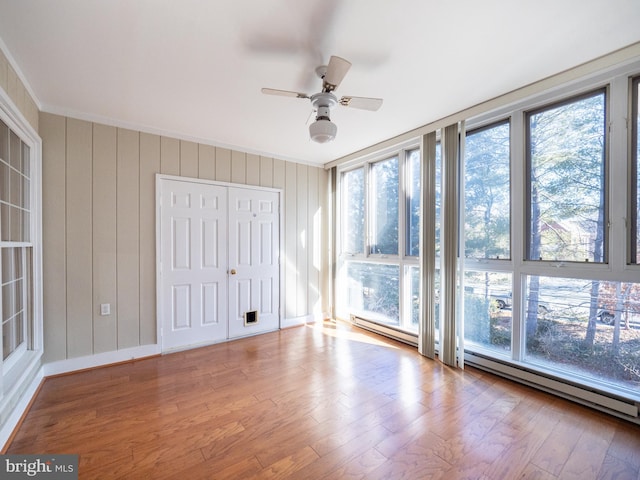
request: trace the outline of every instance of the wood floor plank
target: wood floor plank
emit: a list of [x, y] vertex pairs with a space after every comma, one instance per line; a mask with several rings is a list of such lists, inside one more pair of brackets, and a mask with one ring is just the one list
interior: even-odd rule
[[581, 480], [585, 478], [596, 478], [602, 467], [609, 446], [615, 434], [616, 426], [616, 422], [600, 421], [597, 426], [592, 422], [587, 422], [584, 430], [580, 436], [571, 454], [559, 475], [560, 478], [570, 480]]
[[572, 478], [640, 479], [640, 427], [472, 368], [462, 371], [419, 356], [413, 348], [339, 322], [324, 322], [182, 352], [46, 379], [6, 453], [75, 453], [80, 455], [80, 478], [165, 479], [246, 479], [255, 478], [330, 479], [467, 478], [477, 480], [520, 478], [544, 480]]

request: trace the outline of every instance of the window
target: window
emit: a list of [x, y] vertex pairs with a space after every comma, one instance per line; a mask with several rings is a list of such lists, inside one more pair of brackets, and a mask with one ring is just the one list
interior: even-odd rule
[[603, 281], [543, 276], [527, 276], [526, 299], [536, 298], [537, 312], [527, 313], [527, 331], [536, 333], [527, 336], [526, 347], [526, 361], [562, 375], [567, 374], [618, 387], [636, 389], [640, 386], [640, 353], [637, 346], [640, 342], [640, 283]]
[[511, 352], [512, 314], [512, 275], [508, 273], [465, 271], [464, 306], [464, 315], [465, 321], [464, 330], [465, 346], [472, 348], [490, 349], [503, 354]]
[[33, 319], [32, 255], [30, 195], [31, 191], [30, 168], [31, 159], [29, 147], [4, 122], [0, 121], [0, 184], [3, 188], [0, 192], [0, 281], [2, 288], [1, 304], [2, 308], [2, 358], [6, 368], [8, 359], [15, 360], [17, 352], [26, 349], [27, 332], [31, 327]]
[[[505, 362], [513, 362], [519, 369], [542, 374], [544, 378], [553, 378], [594, 391], [639, 400], [640, 372], [640, 289], [637, 272], [622, 264], [618, 249], [627, 238], [630, 263], [638, 264], [638, 188], [638, 103], [640, 76], [628, 82], [626, 77], [596, 89], [584, 83], [582, 92], [576, 95], [567, 89], [564, 96], [554, 94], [555, 100], [541, 107], [531, 108], [526, 103], [495, 115], [509, 116], [508, 121], [483, 118], [478, 128], [468, 130], [465, 139], [464, 190], [465, 260], [464, 280], [464, 342], [467, 359], [485, 365], [489, 358], [497, 360], [495, 369], [500, 371]], [[614, 100], [619, 112], [623, 105], [632, 104], [631, 159], [626, 159], [620, 144], [609, 154], [609, 142], [621, 140], [628, 127], [621, 115], [609, 121], [608, 107]], [[627, 231], [623, 217], [627, 205], [633, 224]], [[631, 172], [628, 188], [617, 188], [627, 172]], [[511, 183], [525, 186], [522, 194], [516, 187], [509, 192]], [[505, 182], [499, 184], [491, 177], [493, 173]], [[611, 212], [619, 216], [609, 225]], [[516, 215], [525, 211], [524, 220]]]
[[527, 226], [528, 227], [526, 259], [583, 262], [606, 262], [606, 204], [605, 135], [606, 131], [605, 116], [606, 95], [604, 89], [591, 94], [528, 113], [526, 119], [528, 177], [527, 182], [528, 210]]
[[416, 334], [418, 330], [419, 300], [419, 269], [418, 262], [420, 229], [420, 148], [411, 147], [393, 152], [387, 156], [366, 161], [354, 168], [346, 169], [339, 173], [340, 209], [340, 234], [341, 242], [337, 266], [336, 305], [336, 315], [345, 318], [356, 317], [404, 332]]
[[512, 335], [512, 283], [513, 275], [509, 272], [496, 271], [496, 267], [504, 268], [504, 261], [511, 259], [511, 223], [510, 122], [506, 120], [467, 131], [465, 143], [464, 172], [465, 177], [464, 188], [465, 208], [464, 215], [465, 237], [465, 257], [474, 261], [466, 262], [464, 282], [464, 336], [466, 349], [484, 351], [488, 349], [499, 355], [506, 355], [511, 351]]
[[364, 262], [348, 262], [347, 267], [347, 274], [349, 290], [349, 305], [352, 311], [364, 316], [368, 319], [378, 321], [387, 325], [400, 326], [400, 318], [399, 291], [400, 287], [399, 266]]
[[476, 130], [467, 132], [465, 150], [465, 256], [469, 258], [484, 259], [510, 259], [510, 130], [508, 121]]
[[420, 225], [420, 160], [421, 158], [419, 149], [415, 149], [407, 152], [407, 179], [406, 218], [407, 232], [406, 255], [417, 257], [419, 253]]
[[364, 168], [359, 168], [343, 174], [342, 183], [342, 200], [344, 204], [343, 214], [341, 215], [342, 223], [342, 252], [352, 254], [363, 253], [365, 242], [364, 228], [365, 200], [364, 173]]
[[398, 157], [391, 158], [372, 164], [370, 179], [371, 184], [370, 195], [372, 205], [370, 219], [370, 254], [398, 255], [399, 197], [399, 166]]

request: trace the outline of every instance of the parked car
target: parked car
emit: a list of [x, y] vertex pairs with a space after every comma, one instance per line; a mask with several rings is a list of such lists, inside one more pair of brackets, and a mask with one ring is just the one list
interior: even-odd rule
[[614, 324], [615, 316], [615, 314], [609, 311], [605, 310], [601, 310], [597, 315], [598, 320], [607, 325], [610, 325]]
[[[512, 292], [508, 292], [507, 294], [492, 294], [491, 298], [496, 304], [497, 308], [501, 310], [504, 309], [511, 308], [512, 304]], [[550, 310], [549, 306], [545, 303], [540, 301], [538, 303], [538, 313], [543, 314], [549, 312]]]
[[512, 293], [510, 292], [507, 294], [495, 294], [491, 295], [491, 299], [495, 302], [498, 309], [504, 309], [508, 307], [511, 307], [512, 303]]

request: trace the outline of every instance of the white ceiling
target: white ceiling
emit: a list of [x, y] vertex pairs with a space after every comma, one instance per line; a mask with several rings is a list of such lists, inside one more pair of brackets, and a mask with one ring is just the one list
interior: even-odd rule
[[[636, 0], [304, 0], [0, 0], [0, 37], [43, 110], [188, 139], [284, 159], [317, 164], [323, 164], [517, 88], [640, 41], [640, 1]], [[330, 55], [340, 55], [354, 64], [336, 94], [385, 98], [378, 113], [337, 107], [331, 117], [338, 126], [338, 137], [328, 145], [309, 142], [307, 121], [312, 108], [308, 100], [262, 95], [261, 86], [315, 93], [321, 82], [312, 73], [317, 64], [326, 63]]]

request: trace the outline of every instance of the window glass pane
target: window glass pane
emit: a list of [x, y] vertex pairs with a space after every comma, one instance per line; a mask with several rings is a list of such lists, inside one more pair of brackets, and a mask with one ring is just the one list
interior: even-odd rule
[[22, 168], [22, 161], [21, 163], [22, 155], [21, 142], [19, 137], [12, 131], [10, 131], [10, 141], [9, 150], [10, 164], [17, 172], [21, 172]]
[[354, 254], [359, 253], [364, 253], [364, 231], [365, 209], [364, 176], [364, 169], [361, 168], [344, 173], [342, 177], [342, 202], [344, 206], [341, 211], [342, 223], [342, 252]]
[[528, 259], [600, 262], [604, 262], [605, 222], [605, 92], [599, 93], [527, 115], [528, 152], [528, 179], [527, 183], [528, 205]]
[[16, 295], [15, 286], [15, 281], [2, 284], [2, 321], [5, 322], [9, 320], [16, 312], [15, 299]]
[[21, 206], [22, 202], [22, 182], [23, 178], [21, 174], [15, 170], [11, 170], [10, 175], [11, 188], [10, 203], [15, 206]]
[[407, 233], [406, 256], [419, 256], [420, 222], [420, 150], [417, 149], [407, 152], [408, 159], [407, 162], [407, 213], [406, 211], [407, 223], [406, 227]]
[[369, 219], [371, 236], [370, 254], [383, 254], [398, 255], [398, 233], [399, 211], [398, 191], [399, 185], [398, 156], [386, 160], [374, 163], [371, 168], [371, 201], [372, 207]]
[[510, 258], [510, 132], [509, 123], [502, 123], [490, 127], [468, 133], [466, 137], [465, 152], [465, 256], [472, 258]]
[[2, 324], [3, 348], [3, 360], [5, 360], [13, 351], [11, 343], [12, 337], [12, 321], [8, 321]]
[[9, 166], [5, 162], [0, 161], [0, 201], [9, 203], [11, 196], [11, 170]]
[[30, 177], [30, 148], [26, 144], [22, 143], [22, 172], [27, 178]]
[[31, 214], [27, 211], [23, 211], [16, 209], [19, 212], [21, 221], [21, 227], [22, 229], [20, 233], [22, 242], [30, 242], [31, 238], [30, 232], [31, 224], [30, 219], [31, 221]]
[[512, 310], [512, 277], [511, 273], [479, 272], [466, 271], [465, 275], [464, 326], [465, 348], [473, 349], [474, 344], [499, 352], [506, 353], [511, 350]]
[[386, 324], [399, 326], [399, 266], [395, 265], [350, 262], [347, 266], [347, 273], [349, 296], [348, 300], [350, 312], [361, 315], [365, 318], [378, 321]]
[[409, 304], [407, 309], [410, 320], [406, 326], [409, 331], [418, 332], [419, 322], [420, 299], [419, 268], [416, 266], [410, 266], [406, 268], [407, 274], [408, 288], [407, 288]]
[[11, 241], [18, 242], [26, 241], [29, 239], [25, 237], [25, 226], [24, 222], [25, 218], [25, 212], [17, 207], [10, 207], [10, 224], [11, 222], [10, 239]]
[[7, 204], [2, 203], [0, 206], [0, 241], [12, 241], [11, 234], [11, 206]]
[[640, 283], [610, 282], [591, 280], [531, 276], [527, 279], [526, 318], [526, 360], [554, 371], [571, 376], [580, 376], [632, 390], [637, 394], [640, 384]]
[[28, 210], [30, 209], [30, 180], [26, 177], [22, 177], [22, 197], [20, 205], [25, 209]]

